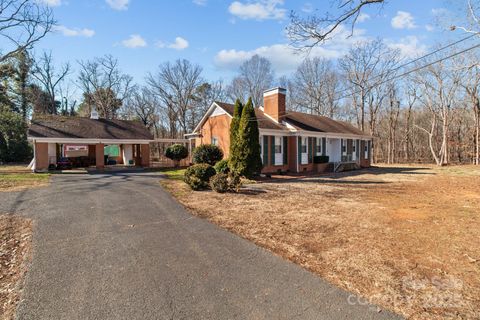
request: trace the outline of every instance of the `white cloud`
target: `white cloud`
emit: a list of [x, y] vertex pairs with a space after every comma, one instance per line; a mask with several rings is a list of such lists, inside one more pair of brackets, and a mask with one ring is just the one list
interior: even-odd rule
[[301, 10], [306, 13], [312, 13], [314, 10], [314, 8], [312, 4], [308, 2], [304, 4]]
[[69, 28], [65, 26], [61, 25], [57, 26], [53, 26], [53, 30], [62, 34], [65, 36], [70, 37], [85, 37], [89, 38], [94, 36], [95, 35], [95, 31], [91, 29], [85, 28]]
[[181, 37], [176, 37], [175, 40], [175, 42], [168, 44], [161, 41], [158, 41], [156, 45], [160, 48], [168, 48], [178, 50], [183, 50], [189, 47], [189, 42], [185, 39]]
[[[268, 59], [272, 64], [276, 72], [280, 74], [286, 74], [295, 70], [305, 57], [305, 55], [300, 54], [287, 44], [276, 44], [268, 46], [264, 46], [251, 50], [247, 50], [225, 49], [218, 52], [214, 59], [215, 65], [219, 68], [233, 70], [237, 70], [240, 65], [246, 60], [257, 54]], [[336, 31], [334, 36], [332, 36], [332, 40], [324, 45], [312, 48], [308, 57], [320, 57], [328, 59], [337, 59], [346, 54], [352, 44], [358, 42], [369, 40], [364, 36], [365, 30], [357, 28], [352, 36], [348, 37], [351, 31], [342, 26]]]
[[392, 27], [396, 29], [411, 29], [416, 28], [414, 18], [411, 14], [411, 13], [404, 11], [398, 11], [395, 17], [392, 18], [391, 23]]
[[121, 44], [126, 47], [129, 48], [134, 48], [145, 47], [147, 46], [147, 42], [139, 35], [137, 34], [133, 34], [135, 35], [131, 35], [128, 39], [122, 41]]
[[357, 22], [360, 22], [358, 23], [364, 22], [370, 19], [371, 17], [371, 16], [365, 13], [360, 13], [358, 17], [357, 18]]
[[207, 2], [207, 0], [193, 0], [192, 2], [197, 5], [200, 6], [206, 6]]
[[414, 58], [423, 55], [427, 52], [427, 47], [425, 44], [421, 44], [419, 40], [416, 36], [407, 36], [395, 42], [390, 41], [387, 43], [390, 48], [399, 50], [401, 55], [405, 58]]
[[128, 9], [129, 1], [131, 0], [106, 0], [106, 2], [112, 9], [117, 10], [126, 10]]
[[260, 20], [273, 19], [283, 19], [286, 14], [286, 9], [278, 7], [284, 4], [284, 0], [258, 0], [260, 1], [244, 3], [237, 1], [231, 3], [228, 9], [231, 14], [237, 17], [245, 20], [250, 19]]
[[427, 24], [426, 26], [425, 24], [425, 29], [429, 32], [433, 32], [435, 29], [435, 27], [429, 24]]
[[48, 6], [52, 7], [56, 7], [61, 5], [62, 4], [62, 0], [41, 0], [41, 2], [42, 2]]

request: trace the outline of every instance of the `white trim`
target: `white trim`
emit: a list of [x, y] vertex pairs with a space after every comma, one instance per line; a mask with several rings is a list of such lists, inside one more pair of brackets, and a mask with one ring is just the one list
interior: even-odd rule
[[194, 138], [187, 139], [166, 139], [160, 138], [162, 139], [156, 139], [152, 140], [152, 142], [165, 143], [173, 142], [176, 143], [188, 143], [191, 141], [189, 140]]
[[211, 114], [210, 117], [214, 117], [224, 115], [228, 113], [222, 108], [218, 107], [217, 107], [216, 107]]
[[272, 129], [263, 129], [259, 128], [259, 131], [260, 135], [276, 135], [289, 136], [293, 135], [293, 133], [288, 131]]
[[346, 134], [340, 133], [319, 132], [306, 131], [302, 130], [301, 131], [297, 131], [295, 134], [298, 136], [320, 137], [336, 138], [341, 139], [360, 139], [371, 140], [372, 138], [371, 136], [365, 135]]
[[265, 91], [264, 91], [263, 95], [264, 97], [269, 96], [275, 94], [281, 94], [286, 95], [286, 89], [280, 87], [276, 87], [276, 88], [269, 89]]
[[46, 138], [28, 137], [28, 139], [34, 142], [45, 143], [50, 143], [73, 144], [101, 144], [99, 143], [108, 144], [148, 144], [156, 140], [145, 140], [123, 139], [95, 139], [73, 138]]
[[264, 111], [263, 114], [265, 116], [274, 122], [278, 124], [280, 124], [278, 121], [266, 113]]
[[227, 115], [231, 118], [233, 118], [233, 116], [231, 115], [224, 109], [216, 102], [213, 102], [199, 123], [195, 128], [192, 134], [198, 133], [201, 128], [205, 122], [210, 116], [211, 114], [217, 107], [225, 111], [226, 115]]

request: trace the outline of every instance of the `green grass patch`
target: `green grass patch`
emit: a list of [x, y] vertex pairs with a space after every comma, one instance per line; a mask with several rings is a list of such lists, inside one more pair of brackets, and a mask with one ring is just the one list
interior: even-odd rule
[[175, 180], [179, 180], [183, 181], [185, 171], [187, 170], [185, 169], [168, 169], [160, 171], [170, 179]]
[[43, 186], [48, 184], [50, 178], [49, 174], [20, 173], [10, 173], [0, 172], [0, 191], [13, 191], [17, 189], [33, 187], [39, 186]]

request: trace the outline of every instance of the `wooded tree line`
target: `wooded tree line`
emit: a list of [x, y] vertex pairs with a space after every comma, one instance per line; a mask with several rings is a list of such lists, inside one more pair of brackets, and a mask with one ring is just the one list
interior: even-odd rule
[[[4, 119], [1, 140], [2, 155], [12, 154], [0, 161], [16, 158], [14, 153], [4, 151], [19, 141], [24, 141], [26, 124], [30, 116], [38, 114], [53, 114], [89, 116], [92, 108], [96, 108], [102, 118], [140, 119], [158, 137], [179, 138], [193, 130], [214, 100], [233, 102], [238, 99], [244, 104], [250, 96], [255, 107], [263, 105], [263, 91], [277, 85], [287, 88], [287, 109], [325, 116], [350, 122], [374, 137], [374, 160], [386, 162], [434, 162], [438, 164], [479, 162], [480, 76], [477, 50], [470, 50], [460, 54], [463, 43], [454, 46], [431, 48], [438, 52], [407, 66], [399, 51], [393, 49], [379, 39], [357, 43], [342, 57], [336, 61], [314, 57], [305, 59], [292, 74], [277, 77], [270, 62], [264, 57], [254, 55], [240, 66], [237, 74], [229, 83], [205, 80], [201, 66], [186, 60], [163, 63], [146, 75], [143, 85], [135, 84], [132, 77], [122, 71], [117, 59], [110, 55], [63, 65], [55, 63], [52, 53], [46, 52], [34, 54], [33, 47], [51, 28], [55, 22], [49, 9], [37, 1], [12, 2], [1, 0], [4, 13], [12, 12], [14, 21], [23, 20], [23, 24], [5, 24], [1, 35], [7, 35], [10, 27], [28, 28], [24, 39], [17, 40], [0, 54], [0, 104]], [[299, 27], [303, 20], [292, 20], [292, 27]], [[464, 29], [477, 38], [477, 32]], [[12, 119], [18, 119], [18, 125], [12, 126]], [[322, 41], [321, 35], [303, 35], [303, 37], [316, 36]], [[307, 24], [321, 21], [307, 20]], [[9, 130], [16, 126], [17, 131]]]

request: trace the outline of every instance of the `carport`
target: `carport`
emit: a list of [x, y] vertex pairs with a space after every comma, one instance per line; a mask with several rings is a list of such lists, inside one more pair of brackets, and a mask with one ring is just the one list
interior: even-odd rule
[[[85, 167], [94, 166], [98, 169], [102, 169], [109, 164], [105, 160], [118, 165], [150, 167], [150, 148], [149, 143], [153, 140], [153, 136], [145, 126], [139, 121], [70, 117], [54, 115], [41, 115], [33, 118], [29, 127], [28, 138], [34, 148], [33, 171], [46, 171], [57, 164], [60, 159], [68, 158], [78, 166]], [[118, 150], [113, 157], [106, 156], [106, 150], [113, 150], [107, 146], [114, 146]]]

